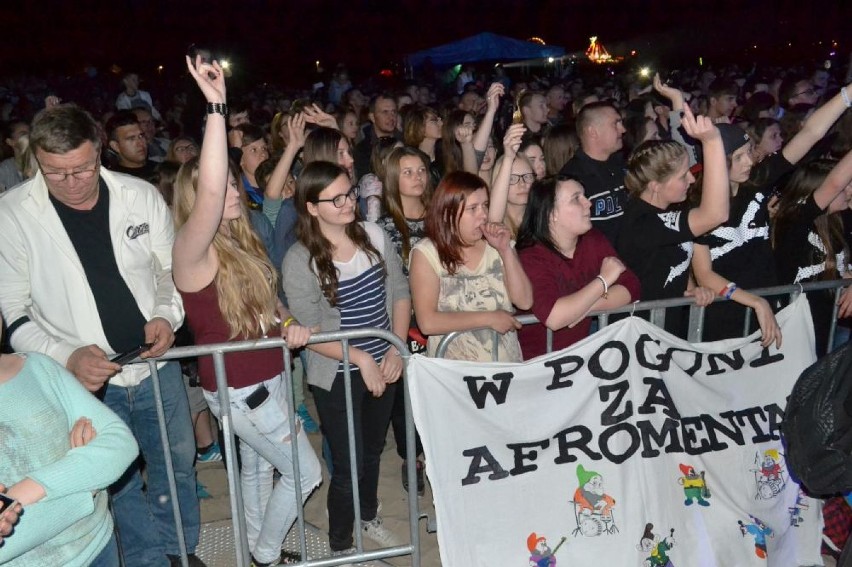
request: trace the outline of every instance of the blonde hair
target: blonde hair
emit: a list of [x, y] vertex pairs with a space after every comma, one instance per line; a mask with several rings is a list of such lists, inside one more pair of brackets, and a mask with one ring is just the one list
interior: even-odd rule
[[686, 149], [682, 144], [674, 141], [666, 141], [652, 140], [644, 142], [637, 147], [630, 156], [624, 182], [631, 194], [637, 196], [643, 192], [651, 181], [663, 182], [675, 174], [682, 163], [683, 159], [687, 156]]
[[[265, 331], [274, 326], [276, 317], [278, 275], [268, 258], [265, 248], [249, 222], [247, 205], [241, 200], [241, 214], [239, 218], [227, 221], [230, 235], [218, 230], [212, 243], [218, 258], [219, 267], [214, 278], [220, 311], [231, 332], [230, 340], [238, 337], [253, 339], [262, 337]], [[194, 206], [197, 188], [199, 160], [197, 156], [180, 167], [175, 184], [174, 213], [176, 227], [180, 228], [187, 220]], [[234, 178], [239, 180], [233, 165], [229, 163], [229, 169]]]

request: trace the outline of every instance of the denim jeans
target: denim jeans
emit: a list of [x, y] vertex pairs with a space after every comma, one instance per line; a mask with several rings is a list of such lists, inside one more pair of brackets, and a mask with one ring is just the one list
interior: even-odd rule
[[115, 534], [113, 532], [107, 544], [88, 566], [90, 567], [120, 567], [118, 548]]
[[[327, 502], [329, 517], [329, 543], [333, 551], [343, 550], [352, 546], [352, 533], [354, 521], [354, 512], [345, 399], [344, 381], [342, 376], [337, 376], [330, 392], [314, 386], [313, 391], [323, 433], [328, 441], [331, 451], [333, 467]], [[381, 397], [376, 398], [368, 391], [359, 371], [353, 367], [351, 373], [354, 422], [361, 516], [361, 520], [372, 520], [377, 516], [379, 467], [394, 402], [397, 384], [389, 384]]]
[[[141, 459], [132, 464], [119, 480], [110, 487], [113, 508], [122, 556], [126, 567], [170, 565], [164, 554], [179, 555], [179, 548], [154, 395], [152, 377], [147, 377], [138, 386], [124, 387], [108, 385], [104, 401], [130, 428], [140, 447]], [[158, 371], [187, 552], [193, 553], [198, 543], [200, 527], [200, 517], [194, 468], [195, 442], [186, 393], [178, 362], [170, 362]], [[143, 484], [140, 469], [144, 460], [147, 483]]]
[[[229, 388], [230, 404], [234, 434], [240, 438], [241, 483], [249, 547], [255, 559], [265, 563], [277, 559], [281, 553], [281, 547], [287, 533], [297, 517], [297, 506], [301, 506], [322, 480], [320, 465], [297, 416], [296, 420], [298, 431], [296, 435], [300, 472], [301, 498], [296, 498], [295, 480], [293, 469], [291, 436], [287, 387], [282, 375], [263, 382], [239, 389]], [[245, 401], [261, 384], [265, 385], [269, 393], [268, 397], [255, 408], [249, 408]], [[205, 391], [205, 397], [213, 414], [220, 419], [221, 411], [218, 394]], [[273, 472], [277, 469], [281, 476], [273, 489]]]

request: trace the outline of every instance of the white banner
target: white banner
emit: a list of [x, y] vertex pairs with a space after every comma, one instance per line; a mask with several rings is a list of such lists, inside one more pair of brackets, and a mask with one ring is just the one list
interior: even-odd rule
[[409, 371], [414, 417], [425, 448], [426, 468], [434, 494], [442, 565], [452, 567], [646, 566], [773, 566], [822, 565], [819, 552], [822, 524], [819, 503], [804, 496], [786, 468], [779, 428], [787, 398], [800, 372], [814, 362], [812, 322], [804, 297], [777, 315], [783, 334], [783, 348], [762, 348], [757, 337], [691, 345], [636, 317], [606, 327], [572, 348], [519, 364], [462, 362], [414, 356]]

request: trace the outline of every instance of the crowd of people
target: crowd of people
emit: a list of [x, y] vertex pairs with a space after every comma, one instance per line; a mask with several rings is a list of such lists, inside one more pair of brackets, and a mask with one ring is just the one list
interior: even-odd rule
[[[549, 329], [554, 350], [568, 347], [595, 331], [589, 313], [643, 300], [688, 297], [706, 309], [705, 339], [719, 341], [758, 331], [764, 346], [782, 344], [775, 315], [782, 301], [749, 293], [753, 288], [851, 277], [849, 252], [852, 185], [852, 82], [826, 69], [691, 69], [647, 80], [626, 71], [616, 75], [574, 72], [510, 79], [500, 67], [481, 75], [471, 66], [449, 84], [410, 80], [393, 91], [366, 92], [352, 84], [343, 66], [336, 68], [327, 88], [293, 97], [265, 88], [238, 98], [228, 94], [224, 69], [202, 53], [187, 62], [187, 88], [170, 98], [142, 91], [138, 74], [124, 76], [113, 108], [89, 106], [86, 96], [64, 101], [37, 82], [45, 106], [32, 116], [33, 92], [13, 97], [4, 89], [0, 205], [0, 306], [7, 345], [18, 354], [0, 355], [0, 423], [9, 436], [0, 448], [0, 491], [18, 502], [0, 517], [0, 563], [7, 564], [119, 565], [178, 565], [180, 558], [149, 366], [114, 358], [134, 349], [143, 358], [161, 356], [183, 335], [183, 344], [203, 345], [281, 335], [295, 352], [296, 372], [285, 374], [280, 353], [266, 350], [225, 355], [233, 428], [240, 441], [241, 479], [251, 564], [261, 567], [299, 560], [281, 547], [298, 511], [322, 479], [322, 464], [305, 435], [321, 430], [327, 451], [329, 543], [334, 556], [353, 553], [353, 529], [384, 547], [401, 542], [382, 522], [378, 498], [379, 462], [390, 426], [401, 458], [406, 454], [401, 352], [380, 339], [308, 344], [313, 333], [372, 327], [391, 331], [413, 351], [435, 356], [444, 335], [458, 333], [440, 356], [459, 360], [516, 362], [545, 354]], [[220, 458], [209, 415], [221, 416], [213, 360], [202, 356], [196, 364], [157, 363], [189, 565], [204, 565], [195, 554], [200, 525], [195, 461]], [[841, 294], [834, 346], [827, 341], [835, 309], [833, 292], [809, 293], [818, 355], [849, 338], [842, 327], [852, 312], [852, 291]], [[360, 503], [355, 526], [343, 361], [350, 361]], [[666, 311], [665, 330], [686, 338], [687, 308]], [[417, 487], [409, 487], [403, 463], [403, 489], [424, 493], [422, 448], [417, 440]], [[319, 427], [305, 404], [304, 378], [311, 390]], [[23, 408], [46, 407], [38, 428]], [[540, 323], [523, 327], [516, 316], [530, 311]], [[292, 474], [296, 451], [301, 475]]]

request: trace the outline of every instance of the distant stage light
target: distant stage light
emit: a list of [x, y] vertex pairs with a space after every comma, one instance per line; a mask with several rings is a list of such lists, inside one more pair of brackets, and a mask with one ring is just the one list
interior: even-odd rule
[[644, 67], [640, 69], [640, 75], [643, 77], [648, 77], [650, 74], [650, 70], [648, 67]]

